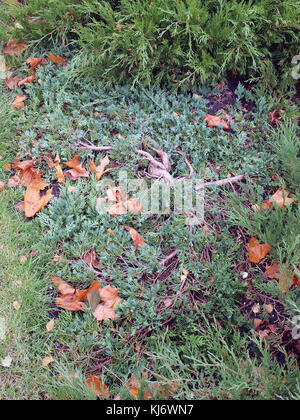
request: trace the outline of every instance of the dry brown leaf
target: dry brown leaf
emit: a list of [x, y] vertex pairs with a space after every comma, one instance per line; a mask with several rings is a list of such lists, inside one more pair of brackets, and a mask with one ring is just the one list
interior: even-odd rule
[[218, 116], [207, 114], [206, 114], [205, 118], [207, 125], [207, 127], [218, 127], [216, 126], [222, 125], [222, 128], [225, 130], [230, 130], [230, 124], [226, 121], [220, 117]]
[[7, 81], [6, 79], [5, 83], [9, 89], [13, 90], [15, 86], [17, 86], [19, 82], [21, 79], [17, 76], [13, 77], [10, 77]]
[[261, 208], [259, 205], [255, 204], [252, 208], [256, 211], [261, 210], [267, 210], [271, 207], [272, 203], [276, 204], [280, 207], [285, 207], [285, 209], [287, 205], [289, 205], [295, 201], [294, 197], [293, 199], [288, 197], [290, 191], [286, 190], [282, 191], [282, 188], [279, 188], [269, 199], [264, 201], [261, 206]]
[[254, 327], [256, 331], [258, 330], [260, 326], [263, 322], [264, 321], [258, 318], [254, 318]]
[[54, 166], [56, 170], [56, 176], [59, 183], [65, 183], [65, 177], [62, 170], [60, 163], [60, 159], [58, 154], [55, 159], [55, 163]]
[[271, 249], [271, 245], [267, 244], [260, 244], [259, 242], [256, 238], [252, 237], [248, 245], [248, 257], [249, 261], [254, 263], [258, 263], [269, 253]]
[[128, 231], [129, 231], [131, 237], [134, 245], [136, 249], [138, 249], [142, 246], [146, 244], [145, 240], [144, 239], [136, 230], [132, 228], [127, 226], [122, 226]]
[[54, 328], [55, 320], [53, 317], [46, 325], [46, 330], [49, 332]]
[[49, 53], [47, 54], [47, 58], [50, 62], [51, 61], [57, 66], [59, 65], [57, 64], [62, 64], [64, 67], [66, 64], [66, 60], [59, 56], [55, 56], [51, 53]]
[[109, 188], [106, 192], [106, 196], [103, 200], [113, 201], [117, 203], [110, 206], [106, 207], [106, 212], [113, 216], [118, 216], [123, 214], [129, 211], [134, 214], [138, 214], [142, 210], [143, 206], [139, 203], [138, 198], [129, 198], [128, 194], [122, 192], [119, 187]]
[[77, 154], [74, 158], [67, 162], [65, 162], [63, 163], [72, 169], [66, 171], [65, 174], [67, 176], [72, 180], [76, 180], [80, 177], [89, 177], [89, 173], [83, 166], [79, 161], [79, 157]]
[[24, 100], [28, 99], [27, 98], [27, 96], [22, 96], [16, 95], [15, 99], [14, 100], [11, 105], [12, 105], [14, 109], [23, 109], [25, 105], [24, 104]]
[[26, 63], [30, 65], [29, 71], [31, 72], [29, 73], [35, 73], [37, 67], [44, 64], [45, 63], [45, 59], [41, 57], [30, 57], [26, 59]]
[[114, 169], [115, 168], [104, 169], [110, 162], [109, 158], [106, 155], [104, 158], [100, 160], [100, 165], [96, 166], [93, 159], [92, 161], [91, 159], [90, 166], [90, 170], [96, 174], [96, 178], [98, 182], [99, 181], [103, 174], [104, 174]]
[[19, 80], [18, 85], [18, 86], [22, 86], [24, 84], [28, 83], [32, 83], [36, 77], [36, 75], [34, 74], [31, 76], [29, 76], [21, 80], [21, 79]]
[[[266, 273], [267, 277], [277, 279], [279, 282], [280, 287], [283, 293], [286, 293], [288, 288], [289, 289], [294, 285], [300, 288], [300, 280], [297, 275], [294, 274], [294, 270], [290, 267], [288, 267], [284, 264], [280, 264], [279, 262], [275, 262], [269, 266], [266, 267]], [[298, 269], [300, 269], [300, 265], [299, 263]]]
[[39, 211], [48, 204], [49, 201], [54, 197], [52, 194], [52, 188], [46, 191], [46, 194], [42, 195], [40, 193], [40, 189], [30, 186], [28, 186], [24, 196], [24, 206], [25, 216], [28, 217], [32, 217]]
[[118, 295], [118, 289], [112, 287], [109, 285], [99, 289], [99, 293], [101, 301], [105, 304], [99, 304], [96, 308], [93, 314], [98, 321], [100, 321], [117, 318], [119, 316], [115, 312], [115, 307], [123, 300]]
[[[145, 391], [143, 397], [144, 400], [160, 399], [162, 398], [169, 399], [172, 395], [180, 386], [176, 381], [173, 381], [169, 384], [162, 384], [158, 382], [148, 382], [146, 387], [148, 391]], [[139, 391], [141, 387], [141, 383], [142, 379], [147, 380], [148, 376], [146, 372], [143, 372], [141, 380], [137, 379], [137, 377], [133, 375], [131, 377], [128, 384], [129, 386], [129, 391], [132, 396], [137, 400], [139, 395]]]
[[88, 386], [91, 391], [92, 392], [98, 396], [106, 399], [110, 397], [110, 394], [107, 386], [100, 380], [98, 376], [91, 375], [89, 376], [88, 376], [86, 381]]
[[100, 282], [98, 281], [93, 282], [88, 289], [82, 290], [76, 289], [71, 286], [66, 282], [59, 277], [55, 276], [51, 278], [61, 296], [56, 299], [55, 304], [64, 309], [72, 311], [84, 311], [84, 307], [85, 307], [88, 300], [88, 294], [93, 290], [99, 290], [100, 286]]
[[42, 361], [42, 365], [46, 367], [47, 366], [51, 363], [55, 362], [54, 361], [54, 359], [52, 357], [49, 356], [45, 357]]
[[95, 250], [92, 250], [85, 254], [83, 258], [86, 263], [93, 266], [94, 268], [98, 268], [102, 265], [101, 264], [96, 254]]

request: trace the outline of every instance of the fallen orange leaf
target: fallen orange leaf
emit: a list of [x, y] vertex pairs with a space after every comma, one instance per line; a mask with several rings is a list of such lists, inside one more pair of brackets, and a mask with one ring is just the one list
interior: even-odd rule
[[[300, 288], [300, 280], [297, 275], [294, 274], [294, 270], [290, 267], [288, 267], [284, 264], [280, 264], [279, 262], [275, 262], [269, 266], [266, 267], [266, 273], [267, 277], [277, 279], [279, 282], [280, 287], [283, 293], [286, 293], [287, 289], [291, 288], [294, 285]], [[299, 263], [298, 269], [300, 269], [300, 265]]]
[[144, 239], [136, 230], [132, 228], [127, 226], [122, 226], [128, 231], [129, 231], [131, 237], [133, 241], [133, 244], [135, 247], [137, 249], [146, 244], [146, 243]]
[[99, 181], [102, 175], [110, 171], [115, 168], [104, 169], [110, 162], [109, 158], [106, 155], [104, 158], [100, 160], [100, 165], [96, 166], [93, 160], [91, 160], [90, 165], [90, 170], [96, 174], [96, 178], [98, 182]]
[[[293, 198], [289, 198], [288, 196], [290, 192], [287, 190], [282, 191], [282, 188], [279, 188], [269, 199], [264, 201], [262, 204], [261, 209], [263, 210], [267, 210], [271, 207], [272, 203], [276, 204], [280, 207], [285, 207], [290, 204], [294, 202], [296, 200]], [[260, 210], [259, 206], [256, 204], [253, 206], [254, 210]]]
[[46, 325], [46, 330], [49, 332], [54, 328], [55, 320], [53, 317]]
[[267, 244], [260, 244], [259, 242], [256, 238], [252, 237], [248, 245], [248, 257], [249, 261], [254, 263], [258, 263], [269, 253], [271, 249], [271, 245]]
[[[179, 385], [176, 381], [172, 381], [171, 384], [162, 384], [159, 382], [148, 382], [146, 387], [148, 391], [145, 391], [143, 395], [143, 399], [146, 400], [158, 399], [158, 397], [162, 397], [168, 399], [171, 397], [172, 393], [179, 389]], [[139, 395], [139, 391], [141, 388], [141, 381], [134, 376], [133, 374], [129, 380], [129, 391], [132, 396], [137, 400]], [[145, 380], [149, 377], [146, 372], [143, 372], [142, 376]]]
[[29, 76], [21, 80], [21, 79], [19, 80], [18, 85], [19, 86], [20, 86], [26, 83], [32, 83], [36, 77], [36, 74], [31, 75], [33, 76]]
[[15, 86], [17, 86], [20, 80], [21, 80], [20, 77], [16, 76], [14, 77], [10, 77], [7, 81], [6, 79], [5, 83], [9, 89], [13, 90]]
[[65, 183], [65, 176], [64, 176], [62, 168], [61, 168], [59, 155], [57, 155], [55, 159], [55, 163], [54, 166], [56, 170], [56, 176], [59, 183]]
[[55, 302], [57, 306], [67, 310], [74, 311], [84, 311], [84, 307], [85, 307], [88, 300], [88, 295], [91, 291], [100, 289], [100, 282], [98, 281], [93, 282], [89, 288], [84, 290], [75, 289], [70, 285], [59, 277], [55, 276], [51, 278], [61, 296], [57, 298]]
[[30, 57], [26, 59], [26, 63], [30, 65], [29, 71], [31, 72], [29, 73], [34, 73], [36, 72], [36, 68], [40, 65], [43, 65], [45, 63], [45, 59], [41, 57]]
[[91, 251], [86, 254], [85, 254], [83, 258], [86, 263], [93, 266], [94, 268], [98, 268], [102, 265], [101, 264], [96, 254], [95, 250], [91, 250]]
[[16, 109], [23, 109], [24, 107], [25, 106], [23, 101], [27, 99], [27, 96], [22, 96], [16, 95], [15, 99], [14, 100], [11, 105]]
[[128, 194], [121, 191], [120, 187], [109, 188], [106, 192], [106, 198], [103, 200], [114, 201], [117, 203], [106, 208], [106, 212], [113, 216], [118, 216], [123, 214], [129, 211], [134, 214], [138, 214], [142, 210], [143, 206], [139, 203], [138, 198], [129, 198]]
[[93, 393], [100, 397], [102, 397], [106, 399], [110, 397], [110, 394], [107, 386], [100, 380], [98, 376], [91, 375], [89, 376], [88, 376], [86, 381], [89, 388]]
[[51, 363], [55, 362], [54, 361], [54, 359], [52, 357], [48, 356], [49, 357], [45, 357], [42, 361], [42, 365], [46, 367], [47, 366]]
[[59, 56], [55, 56], [51, 53], [49, 53], [47, 54], [47, 58], [50, 62], [51, 61], [57, 66], [61, 63], [64, 67], [66, 64], [66, 60]]
[[67, 162], [64, 162], [64, 164], [71, 168], [71, 169], [65, 172], [65, 175], [69, 177], [70, 177], [71, 180], [76, 180], [80, 177], [89, 177], [89, 173], [83, 166], [79, 161], [79, 157], [77, 154], [74, 158]]
[[93, 314], [98, 321], [100, 321], [117, 318], [119, 316], [115, 312], [115, 306], [119, 304], [123, 300], [118, 295], [118, 289], [112, 287], [109, 285], [99, 289], [99, 293], [101, 301], [105, 304], [99, 304], [94, 311]]
[[206, 114], [205, 118], [207, 125], [207, 127], [216, 127], [220, 125], [222, 125], [222, 128], [225, 130], [229, 130], [230, 128], [230, 124], [220, 117], [218, 116], [207, 114]]
[[47, 190], [45, 195], [40, 194], [41, 190], [40, 189], [33, 186], [28, 186], [24, 196], [24, 206], [25, 216], [28, 217], [32, 217], [45, 206], [47, 205], [49, 201], [53, 198], [52, 192], [52, 188], [48, 190]]

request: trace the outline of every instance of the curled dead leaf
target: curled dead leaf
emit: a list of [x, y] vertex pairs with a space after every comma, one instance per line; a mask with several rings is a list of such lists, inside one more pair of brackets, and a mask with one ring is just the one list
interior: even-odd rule
[[269, 244], [260, 244], [259, 242], [256, 238], [252, 237], [248, 245], [248, 259], [249, 261], [254, 263], [258, 263], [269, 253], [271, 249], [271, 245]]
[[30, 68], [29, 69], [30, 73], [35, 73], [38, 66], [43, 65], [45, 63], [45, 59], [41, 57], [30, 57], [26, 59], [26, 63], [29, 64]]
[[80, 177], [89, 177], [89, 173], [83, 166], [79, 161], [79, 157], [77, 154], [74, 158], [67, 162], [64, 162], [64, 164], [71, 168], [71, 169], [65, 172], [65, 175], [69, 177], [72, 180], [76, 180]]

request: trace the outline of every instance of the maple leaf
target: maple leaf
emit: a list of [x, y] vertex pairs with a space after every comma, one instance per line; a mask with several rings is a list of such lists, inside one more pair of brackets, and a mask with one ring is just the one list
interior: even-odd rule
[[63, 280], [59, 277], [53, 275], [52, 280], [54, 284], [57, 288], [61, 296], [57, 298], [55, 302], [57, 306], [67, 310], [74, 311], [84, 311], [84, 307], [86, 306], [86, 302], [88, 302], [88, 294], [95, 290], [99, 290], [100, 286], [100, 282], [98, 281], [93, 282], [88, 289], [82, 290], [76, 289]]
[[271, 245], [269, 244], [260, 244], [258, 240], [256, 238], [252, 237], [248, 245], [248, 257], [249, 261], [254, 263], [258, 263], [269, 253], [271, 249]]
[[100, 165], [96, 166], [93, 159], [92, 161], [91, 159], [90, 166], [90, 170], [96, 174], [96, 178], [98, 182], [104, 173], [105, 174], [115, 168], [104, 169], [110, 162], [109, 158], [106, 155], [104, 158], [100, 160]]
[[71, 168], [71, 169], [65, 172], [65, 175], [69, 177], [72, 180], [76, 180], [80, 177], [89, 177], [89, 172], [80, 164], [78, 155], [77, 154], [74, 158], [67, 162], [64, 162], [64, 164]]
[[49, 53], [47, 54], [47, 58], [50, 62], [51, 60], [57, 67], [59, 63], [60, 64], [63, 64], [64, 67], [66, 64], [66, 60], [59, 56], [55, 56], [51, 53]]
[[30, 65], [29, 71], [31, 72], [29, 73], [34, 73], [36, 72], [36, 68], [40, 65], [43, 65], [45, 63], [45, 59], [41, 57], [30, 57], [26, 59], [26, 63]]
[[135, 247], [137, 249], [146, 244], [146, 243], [144, 239], [136, 230], [132, 228], [127, 226], [122, 226], [128, 231], [129, 231], [131, 237], [133, 241], [133, 244]]
[[23, 43], [21, 42], [17, 42], [13, 40], [6, 42], [6, 45], [3, 50], [3, 53], [8, 55], [17, 57], [21, 54], [25, 47]]
[[23, 101], [27, 99], [27, 96], [22, 96], [16, 95], [15, 99], [14, 100], [11, 105], [16, 109], [23, 109], [24, 107], [25, 106]]
[[229, 130], [230, 128], [230, 124], [220, 117], [218, 116], [207, 114], [206, 114], [205, 118], [207, 125], [207, 127], [216, 127], [220, 125], [222, 125], [222, 128], [225, 130]]
[[102, 397], [106, 399], [110, 397], [110, 394], [107, 386], [100, 380], [98, 376], [91, 375], [89, 376], [88, 376], [86, 381], [89, 388], [93, 393], [100, 397]]

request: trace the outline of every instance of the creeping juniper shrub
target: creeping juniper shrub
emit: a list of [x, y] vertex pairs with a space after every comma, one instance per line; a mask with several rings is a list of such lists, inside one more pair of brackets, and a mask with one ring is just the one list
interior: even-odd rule
[[[101, 261], [99, 277], [102, 287], [108, 284], [119, 289], [119, 294], [123, 299], [117, 310], [118, 318], [99, 326], [89, 309], [86, 313], [73, 313], [57, 309], [54, 304], [56, 293], [49, 279], [45, 292], [56, 317], [56, 327], [46, 343], [59, 360], [53, 369], [59, 374], [77, 369], [78, 388], [66, 377], [58, 384], [51, 383], [53, 395], [75, 396], [89, 398], [83, 376], [92, 372], [101, 357], [109, 363], [109, 368], [118, 378], [106, 371], [104, 379], [111, 391], [129, 398], [127, 383], [130, 376], [141, 368], [166, 379], [179, 381], [181, 388], [174, 394], [174, 398], [274, 398], [296, 398], [298, 369], [288, 358], [284, 370], [257, 337], [252, 338], [253, 323], [239, 311], [239, 298], [249, 295], [248, 283], [242, 279], [236, 267], [245, 255], [244, 244], [235, 233], [236, 226], [243, 226], [249, 236], [253, 235], [272, 244], [272, 259], [295, 264], [299, 257], [296, 226], [299, 226], [299, 197], [289, 209], [277, 209], [262, 214], [252, 212], [251, 205], [268, 198], [264, 194], [270, 194], [278, 188], [278, 180], [270, 177], [279, 172], [294, 197], [299, 195], [296, 127], [287, 120], [278, 132], [275, 143], [268, 126], [269, 112], [275, 104], [269, 97], [257, 99], [255, 109], [246, 116], [242, 114], [242, 100], [247, 94], [241, 84], [236, 91], [238, 101], [229, 111], [235, 120], [229, 133], [219, 127], [207, 128], [204, 118], [208, 108], [208, 97], [214, 91], [197, 89], [197, 96], [186, 94], [175, 95], [166, 89], [123, 86], [105, 87], [88, 81], [84, 86], [80, 81], [66, 78], [71, 61], [66, 68], [56, 68], [51, 62], [38, 69], [39, 82], [25, 87], [30, 98], [22, 112], [12, 111], [12, 118], [16, 118], [13, 139], [8, 129], [5, 134], [15, 151], [23, 160], [29, 150], [34, 158], [59, 153], [62, 163], [80, 153], [80, 161], [87, 165], [92, 157], [96, 161], [105, 154], [78, 148], [79, 141], [90, 142], [97, 146], [113, 145], [115, 149], [108, 154], [116, 169], [104, 176], [117, 182], [120, 171], [126, 168], [129, 177], [143, 176], [147, 163], [140, 161], [134, 150], [138, 147], [147, 148], [147, 143], [163, 149], [170, 158], [173, 177], [187, 176], [189, 172], [183, 156], [175, 150], [180, 147], [185, 153], [198, 176], [208, 181], [240, 174], [257, 175], [253, 180], [255, 186], [253, 194], [241, 194], [240, 186], [236, 184], [236, 193], [226, 202], [231, 187], [211, 188], [205, 192], [205, 220], [209, 225], [209, 231], [202, 230], [201, 226], [190, 229], [183, 214], [156, 217], [128, 214], [117, 217], [98, 214], [95, 201], [101, 194], [93, 173], [89, 179], [68, 180], [48, 206], [26, 225], [40, 227], [35, 244], [39, 252], [35, 257], [41, 273], [57, 275], [79, 288], [86, 288], [95, 278], [95, 273], [82, 259], [93, 248]], [[270, 288], [276, 281], [265, 282], [253, 266], [253, 287], [278, 298], [280, 292]], [[133, 226], [145, 239], [146, 245], [136, 251], [124, 226]], [[170, 266], [162, 267], [157, 263], [176, 248], [178, 253]], [[41, 162], [45, 181], [53, 183], [54, 173]], [[299, 290], [291, 290], [286, 298], [293, 302], [299, 300]], [[35, 318], [28, 321], [31, 333], [35, 331]], [[189, 274], [183, 282], [181, 275], [184, 268]], [[60, 255], [60, 261], [50, 261], [56, 253]], [[68, 185], [74, 185], [76, 189], [69, 193]], [[113, 229], [114, 235], [110, 235], [106, 229]], [[137, 345], [144, 350], [140, 354]]]

